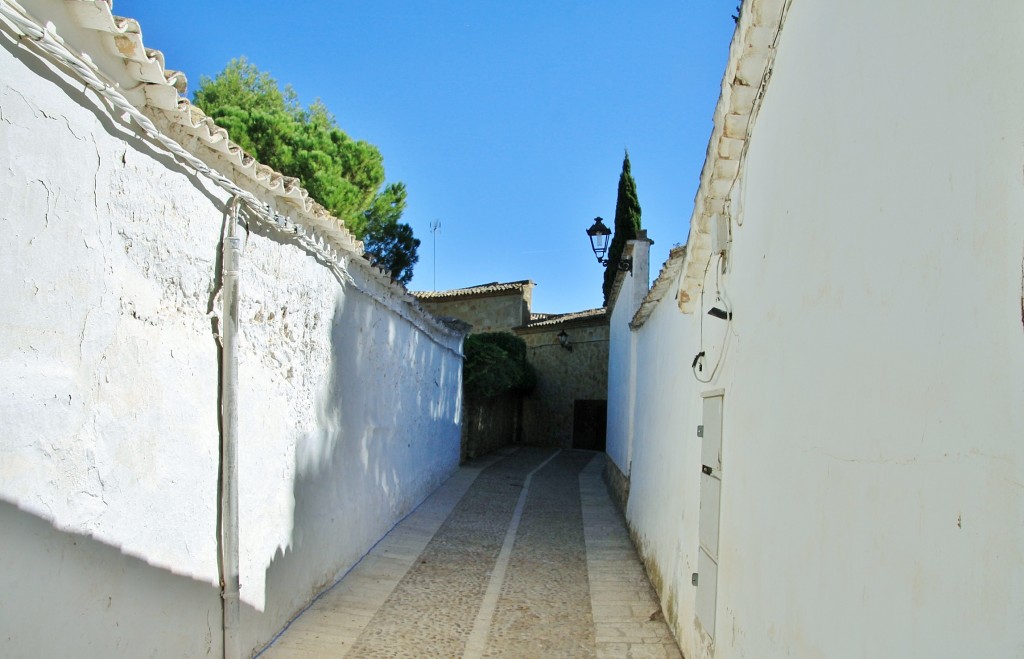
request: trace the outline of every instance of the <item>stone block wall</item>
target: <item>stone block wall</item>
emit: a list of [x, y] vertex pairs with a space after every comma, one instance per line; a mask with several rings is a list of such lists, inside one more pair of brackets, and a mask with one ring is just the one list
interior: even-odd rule
[[462, 441], [461, 458], [463, 462], [492, 452], [504, 446], [520, 441], [520, 396], [511, 393], [482, 400], [466, 400], [462, 428]]
[[477, 333], [509, 331], [513, 328], [525, 324], [530, 318], [529, 297], [518, 290], [498, 295], [461, 297], [452, 299], [439, 299], [421, 298], [420, 302], [436, 316], [457, 318], [470, 324], [472, 333]]
[[[584, 325], [556, 324], [534, 329], [526, 328], [517, 332], [527, 343], [529, 360], [537, 372], [537, 388], [524, 400], [523, 415], [523, 443], [564, 447], [572, 447], [573, 441], [574, 400], [607, 400], [608, 350], [608, 326], [602, 315], [600, 320]], [[572, 351], [565, 349], [559, 344], [558, 333], [564, 330], [569, 335]]]

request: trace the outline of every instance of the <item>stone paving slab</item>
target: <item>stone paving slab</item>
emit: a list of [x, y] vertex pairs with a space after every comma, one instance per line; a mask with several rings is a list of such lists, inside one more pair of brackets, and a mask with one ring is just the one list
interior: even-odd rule
[[579, 485], [586, 550], [586, 557], [596, 641], [596, 657], [637, 657], [682, 658], [681, 653], [661, 615], [660, 604], [633, 546], [622, 516], [614, 505], [601, 476], [605, 456], [592, 460], [579, 476]]
[[605, 454], [522, 447], [498, 453], [465, 466], [385, 537], [357, 566], [302, 613], [261, 654], [269, 659], [306, 657], [682, 657], [661, 617], [658, 601], [601, 478]]
[[592, 452], [564, 451], [554, 457], [550, 464], [534, 475], [525, 503], [524, 513], [516, 535], [509, 567], [491, 623], [486, 648], [482, 657], [594, 657], [595, 647], [578, 479], [578, 474], [593, 458]]
[[[462, 467], [412, 513], [399, 523], [355, 566], [339, 581], [296, 617], [274, 641], [258, 655], [270, 659], [281, 659], [297, 657], [342, 657], [346, 656], [375, 615], [483, 470], [506, 456], [508, 452], [498, 452]], [[389, 558], [395, 559], [390, 573], [373, 575], [380, 562]]]

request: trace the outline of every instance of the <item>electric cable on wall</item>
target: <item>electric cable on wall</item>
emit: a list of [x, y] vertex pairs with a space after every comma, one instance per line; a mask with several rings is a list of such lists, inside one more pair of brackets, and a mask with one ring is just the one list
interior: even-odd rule
[[[722, 296], [723, 290], [721, 279], [721, 273], [725, 258], [725, 250], [710, 255], [704, 273], [701, 289], [699, 312], [699, 351], [691, 363], [691, 369], [695, 378], [702, 383], [709, 383], [714, 380], [721, 365], [728, 345], [732, 318], [731, 304]], [[705, 380], [701, 375], [704, 369], [704, 362], [706, 358], [706, 352], [704, 344], [703, 329], [705, 313], [704, 308], [704, 298], [706, 287], [706, 279], [712, 263], [717, 255], [716, 291], [717, 301], [726, 307], [722, 313], [725, 321], [730, 324], [727, 328], [721, 349], [709, 376]]]

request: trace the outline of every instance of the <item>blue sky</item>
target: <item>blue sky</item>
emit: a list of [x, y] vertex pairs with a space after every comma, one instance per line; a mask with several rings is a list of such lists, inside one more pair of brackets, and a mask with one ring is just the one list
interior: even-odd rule
[[[432, 290], [439, 290], [495, 281], [535, 280], [534, 312], [564, 312], [601, 306], [601, 274], [584, 231], [599, 214], [611, 223], [624, 148], [628, 148], [645, 226], [652, 240], [652, 278], [674, 244], [684, 243], [734, 24], [736, 0], [615, 2], [610, 0], [542, 0], [451, 2], [374, 0], [225, 3], [208, 0], [115, 0], [113, 13], [139, 20], [147, 47], [164, 51], [167, 67], [186, 72], [191, 96], [203, 75], [214, 76], [233, 57], [244, 56], [282, 83], [292, 84], [304, 106], [320, 97], [349, 135], [380, 147], [389, 181], [405, 181], [410, 199], [404, 216], [422, 242], [411, 290]], [[435, 242], [429, 225], [436, 219], [441, 225], [434, 258]]]

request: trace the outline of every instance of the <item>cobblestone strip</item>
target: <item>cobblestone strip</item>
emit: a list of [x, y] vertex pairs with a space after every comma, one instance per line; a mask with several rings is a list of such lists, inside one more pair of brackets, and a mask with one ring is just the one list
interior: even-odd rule
[[588, 451], [566, 450], [534, 476], [518, 531], [504, 585], [495, 612], [484, 656], [517, 659], [528, 657], [593, 657], [595, 652], [595, 639], [591, 611], [578, 476], [595, 454]]
[[418, 508], [393, 529], [355, 566], [336, 584], [317, 599], [304, 611], [258, 656], [273, 659], [329, 657], [333, 659], [345, 656], [396, 586], [414, 564], [427, 545], [483, 470], [512, 452], [510, 448], [462, 467]]
[[482, 472], [411, 568], [370, 621], [349, 653], [351, 657], [461, 657], [482, 602], [527, 473], [550, 456], [551, 450], [524, 447]]
[[500, 594], [504, 583], [510, 557], [529, 492], [533, 476], [555, 458], [560, 451], [554, 453], [526, 475], [522, 488], [506, 532], [503, 543], [494, 567], [491, 573], [486, 592], [467, 642], [463, 657], [467, 659], [476, 659], [482, 656]]
[[596, 638], [596, 656], [609, 658], [640, 657], [659, 657], [682, 658], [681, 654], [662, 616], [659, 602], [633, 546], [621, 515], [612, 503], [601, 477], [605, 456], [599, 453], [580, 474], [579, 480], [591, 600]]

